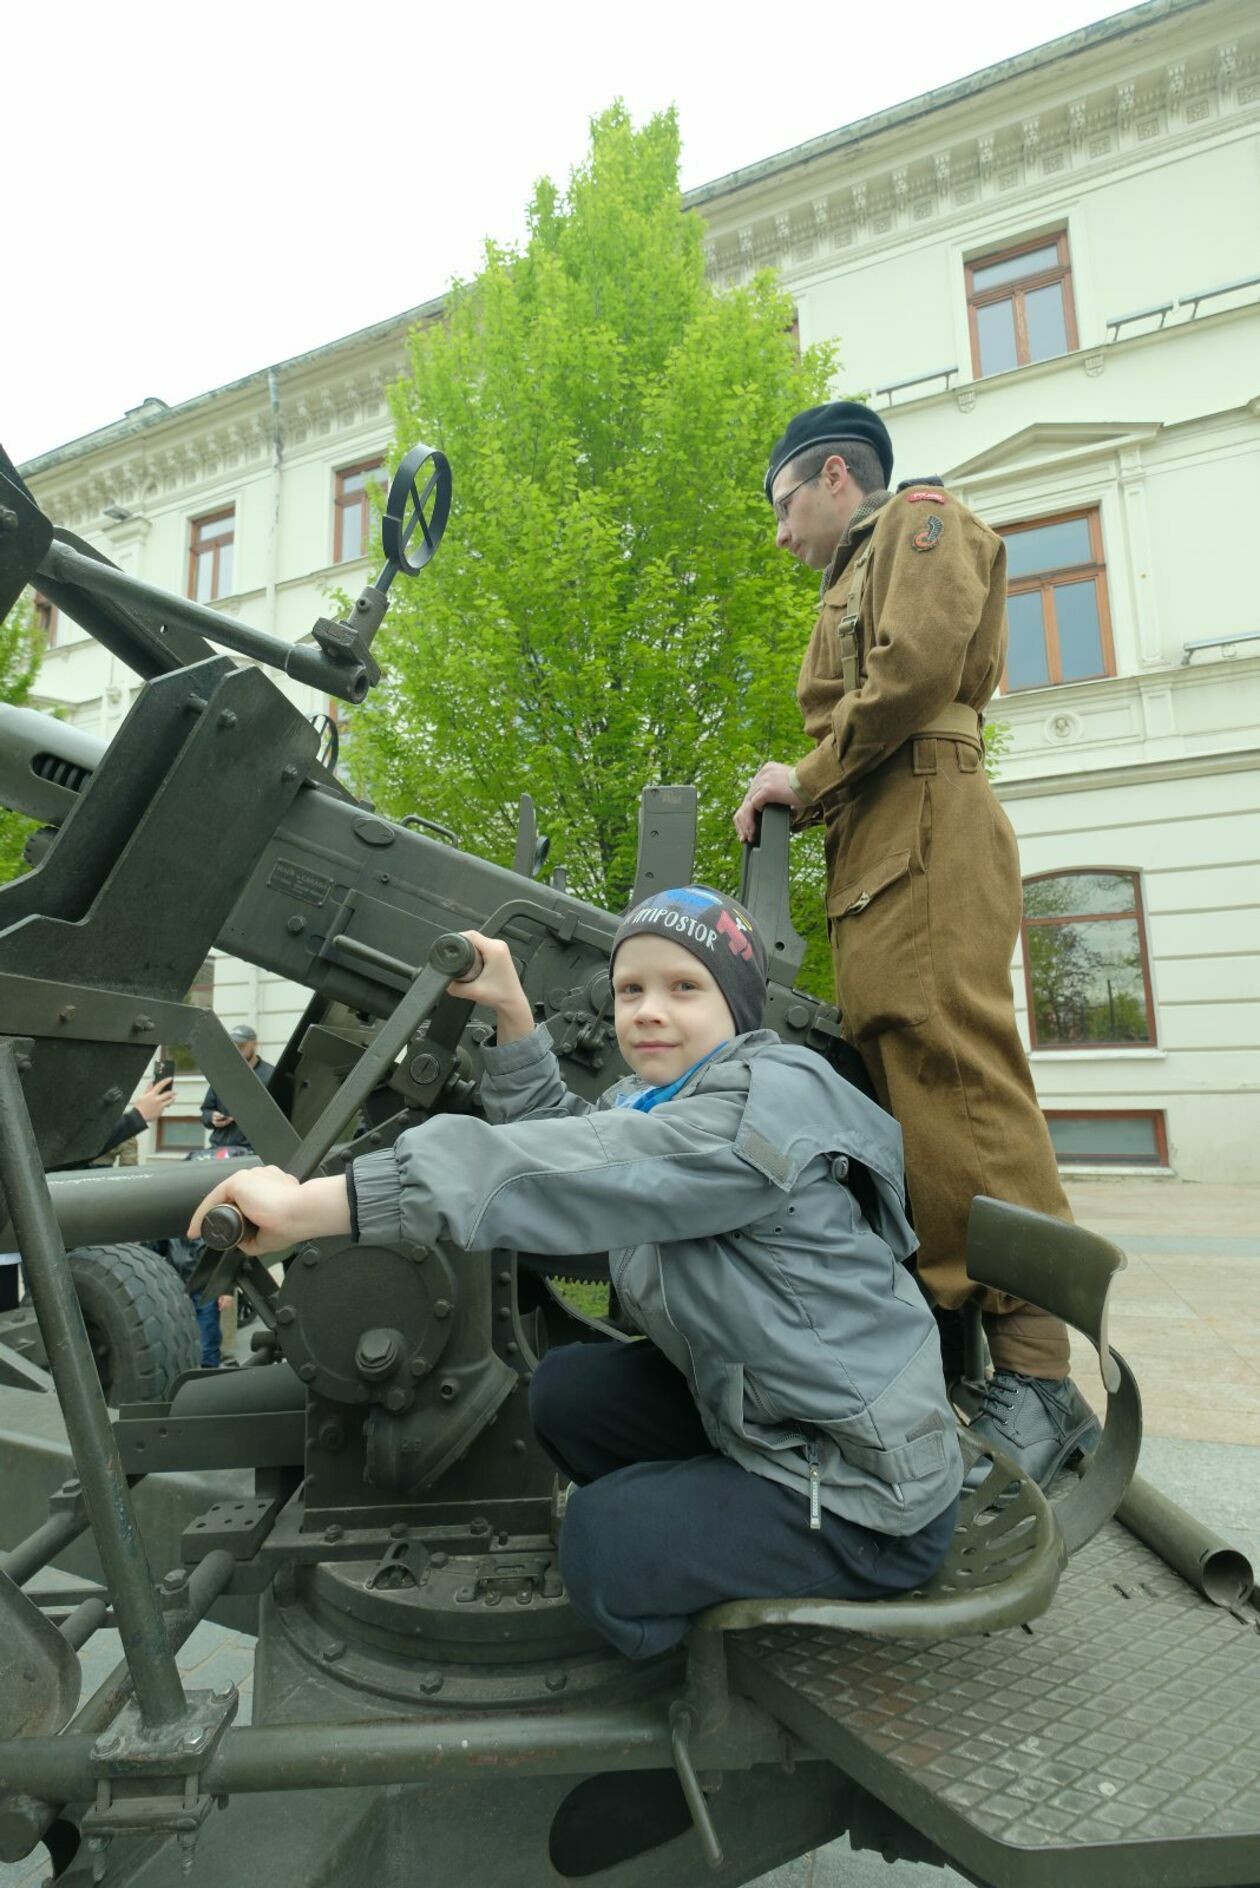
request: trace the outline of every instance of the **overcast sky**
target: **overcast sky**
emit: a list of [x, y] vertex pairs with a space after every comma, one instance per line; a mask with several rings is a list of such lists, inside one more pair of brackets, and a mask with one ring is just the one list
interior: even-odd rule
[[516, 0], [438, 0], [413, 6], [322, 0], [219, 0], [211, 7], [127, 0], [111, 7], [64, 0], [57, 7], [13, 6], [4, 25], [6, 183], [0, 299], [0, 440], [19, 462], [116, 419], [151, 394], [176, 403], [430, 299], [476, 269], [483, 238], [517, 241], [534, 179], [546, 173], [562, 182], [585, 150], [588, 119], [621, 95], [638, 120], [674, 102], [681, 113], [684, 188], [691, 188], [1121, 10], [1094, 0], [1043, 0], [1035, 9], [997, 0], [820, 3], [816, 0]]

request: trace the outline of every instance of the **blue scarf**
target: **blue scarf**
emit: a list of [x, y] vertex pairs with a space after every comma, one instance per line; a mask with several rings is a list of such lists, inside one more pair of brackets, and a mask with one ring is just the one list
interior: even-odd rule
[[614, 1107], [629, 1108], [648, 1113], [659, 1105], [674, 1098], [698, 1070], [728, 1044], [722, 1043], [694, 1063], [681, 1075], [669, 1084], [645, 1088], [637, 1092], [630, 1092], [617, 1096], [614, 1100]]

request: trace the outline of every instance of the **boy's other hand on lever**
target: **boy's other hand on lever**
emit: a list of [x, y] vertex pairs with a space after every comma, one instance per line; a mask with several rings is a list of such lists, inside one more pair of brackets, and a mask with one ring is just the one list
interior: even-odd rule
[[489, 938], [472, 929], [462, 934], [480, 954], [483, 966], [477, 975], [465, 982], [454, 980], [448, 985], [448, 993], [495, 1011], [497, 1019], [497, 1040], [501, 1044], [531, 1035], [535, 1026], [532, 1008], [520, 982], [508, 945], [501, 939]]

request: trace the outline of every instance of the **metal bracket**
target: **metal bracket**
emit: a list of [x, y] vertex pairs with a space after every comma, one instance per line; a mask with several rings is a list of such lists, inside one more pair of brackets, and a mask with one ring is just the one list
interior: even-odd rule
[[[188, 1692], [186, 1713], [169, 1725], [145, 1726], [134, 1703], [126, 1704], [110, 1729], [96, 1738], [89, 1759], [89, 1771], [96, 1780], [96, 1798], [81, 1820], [81, 1829], [93, 1857], [92, 1876], [94, 1883], [104, 1879], [107, 1846], [114, 1836], [175, 1833], [184, 1852], [184, 1870], [190, 1869], [196, 1839], [217, 1797], [200, 1788], [200, 1777], [239, 1708], [239, 1693], [233, 1684], [220, 1690]], [[154, 1789], [154, 1779], [169, 1779], [171, 1787]]]

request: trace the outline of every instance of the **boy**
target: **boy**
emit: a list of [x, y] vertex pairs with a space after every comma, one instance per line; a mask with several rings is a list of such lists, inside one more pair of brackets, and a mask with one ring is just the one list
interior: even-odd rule
[[489, 1120], [437, 1116], [339, 1177], [300, 1184], [272, 1168], [229, 1178], [201, 1206], [233, 1200], [259, 1230], [244, 1249], [264, 1253], [303, 1239], [339, 1234], [377, 1243], [449, 1241], [468, 1250], [503, 1244], [551, 1256], [608, 1248], [619, 1301], [646, 1338], [562, 1346], [543, 1357], [530, 1385], [530, 1410], [540, 1444], [576, 1488], [569, 1497], [560, 1544], [560, 1568], [573, 1606], [630, 1657], [649, 1657], [679, 1642], [694, 1612], [724, 1599], [805, 1594], [868, 1599], [917, 1587], [938, 1569], [954, 1529], [962, 1466], [933, 1319], [904, 1264], [916, 1245], [904, 1215], [898, 1127], [809, 1050], [784, 1044], [759, 1026], [766, 994], [765, 948], [743, 908], [710, 888], [690, 886], [655, 895], [630, 912], [615, 936], [611, 965], [618, 1043], [632, 1073], [593, 1105], [568, 1091], [503, 943], [469, 932], [484, 968], [453, 992], [497, 1011], [497, 1046], [486, 1051], [482, 1098]]

